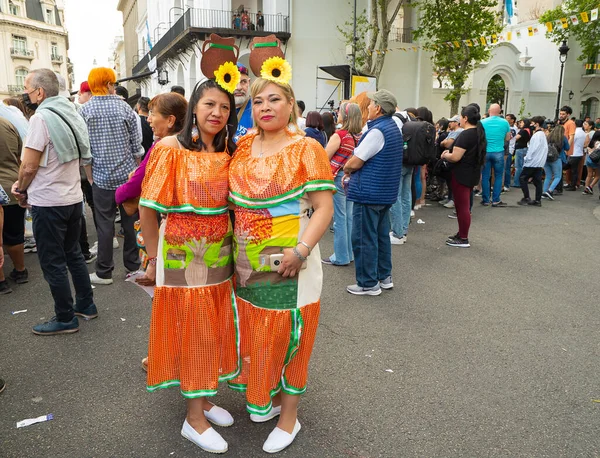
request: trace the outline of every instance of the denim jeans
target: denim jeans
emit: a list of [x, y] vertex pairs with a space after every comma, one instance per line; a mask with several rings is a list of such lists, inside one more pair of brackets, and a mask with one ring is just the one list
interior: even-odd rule
[[352, 231], [352, 220], [353, 202], [347, 200], [345, 192], [342, 185], [342, 179], [345, 174], [341, 171], [335, 178], [335, 183], [337, 191], [333, 198], [334, 206], [334, 254], [330, 256], [330, 260], [333, 264], [340, 265], [345, 265], [354, 260], [351, 237]]
[[562, 161], [559, 159], [553, 162], [548, 162], [544, 165], [545, 177], [543, 185], [543, 192], [553, 192], [557, 187], [559, 183], [562, 179]]
[[524, 159], [527, 153], [528, 149], [527, 148], [515, 149], [515, 172], [513, 180], [513, 187], [520, 187], [519, 177], [523, 168], [524, 163]]
[[507, 154], [505, 158], [504, 171], [504, 184], [503, 182], [504, 187], [510, 187], [511, 183], [511, 170], [512, 160], [513, 156], [511, 154]]
[[358, 286], [366, 288], [371, 288], [377, 285], [380, 280], [384, 280], [391, 275], [392, 266], [391, 253], [391, 244], [389, 235], [390, 225], [389, 212], [391, 205], [369, 205], [361, 204], [354, 202], [353, 214], [352, 243], [355, 260], [356, 278]]
[[55, 313], [58, 321], [67, 322], [74, 318], [73, 301], [68, 274], [70, 271], [76, 293], [75, 306], [78, 310], [83, 310], [93, 304], [93, 293], [86, 264], [81, 251], [79, 243], [82, 217], [82, 203], [72, 205], [55, 207], [32, 207], [33, 229], [37, 245], [37, 251], [40, 264], [45, 279], [48, 283], [54, 300]]
[[411, 184], [414, 166], [403, 165], [402, 168], [400, 184], [399, 188], [398, 199], [395, 204], [393, 204], [390, 210], [391, 229], [394, 236], [399, 238], [406, 235], [409, 227], [411, 210]]
[[491, 172], [493, 167], [494, 173], [494, 182], [492, 200], [493, 203], [500, 202], [500, 197], [502, 189], [504, 162], [504, 151], [499, 152], [488, 152], [486, 155], [485, 163], [482, 174], [482, 199], [484, 203], [490, 203], [490, 186]]

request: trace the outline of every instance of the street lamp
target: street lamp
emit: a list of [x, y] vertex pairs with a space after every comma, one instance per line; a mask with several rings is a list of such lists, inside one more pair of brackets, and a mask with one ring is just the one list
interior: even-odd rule
[[559, 54], [559, 59], [561, 64], [561, 68], [559, 80], [557, 99], [555, 117], [556, 120], [558, 120], [560, 107], [562, 87], [564, 67], [564, 65], [567, 59], [568, 52], [570, 49], [567, 44], [566, 40], [563, 40], [562, 45], [558, 48]]

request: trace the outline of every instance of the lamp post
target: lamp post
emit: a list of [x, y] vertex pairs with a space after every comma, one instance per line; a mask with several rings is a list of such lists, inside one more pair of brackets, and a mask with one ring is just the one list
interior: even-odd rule
[[559, 116], [560, 105], [563, 79], [564, 65], [567, 59], [568, 52], [570, 49], [567, 44], [566, 40], [563, 40], [562, 45], [558, 48], [559, 54], [559, 58], [561, 66], [558, 89], [556, 108], [555, 115], [555, 119], [558, 120]]

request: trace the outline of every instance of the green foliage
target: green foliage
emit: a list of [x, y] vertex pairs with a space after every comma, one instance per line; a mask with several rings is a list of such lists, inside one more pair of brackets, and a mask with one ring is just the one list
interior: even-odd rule
[[487, 103], [490, 104], [497, 103], [503, 106], [505, 97], [505, 83], [500, 75], [494, 75], [488, 84], [487, 91]]
[[[363, 10], [357, 17], [357, 27], [356, 52], [356, 67], [362, 70], [366, 63], [368, 58], [368, 49], [367, 40], [368, 34], [372, 31], [373, 27], [368, 21], [366, 10]], [[343, 26], [336, 26], [338, 32], [342, 35], [344, 43], [347, 45], [352, 45], [354, 38], [354, 25], [353, 16], [354, 12], [353, 5], [349, 3], [352, 12], [351, 19], [344, 22]]]
[[[577, 60], [584, 61], [594, 58], [593, 63], [600, 50], [600, 20], [586, 23], [582, 22], [579, 13], [586, 11], [589, 15], [591, 10], [599, 7], [598, 0], [566, 0], [559, 6], [551, 10], [545, 12], [540, 18], [541, 23], [551, 22], [553, 26], [552, 32], [547, 32], [545, 35], [555, 43], [559, 44], [564, 40], [568, 40], [571, 36], [578, 42], [582, 49], [582, 53]], [[569, 18], [572, 15], [577, 15], [579, 20], [579, 25], [573, 26], [570, 20], [568, 28], [556, 27], [555, 21], [565, 18]]]
[[[457, 0], [453, 1], [435, 0], [416, 0], [412, 5], [419, 9], [419, 27], [412, 35], [419, 40], [421, 44], [431, 49], [433, 66], [440, 78], [449, 81], [451, 89], [444, 99], [451, 103], [451, 113], [457, 112], [460, 99], [468, 90], [466, 84], [471, 73], [477, 64], [489, 59], [491, 54], [490, 48], [479, 46], [468, 47], [463, 45], [463, 40], [472, 39], [499, 33], [502, 29], [501, 12], [498, 11], [498, 0]], [[461, 42], [460, 48], [443, 46], [432, 47], [432, 45], [455, 41]]]
[[531, 118], [531, 114], [529, 111], [525, 117], [526, 103], [526, 102], [524, 98], [521, 98], [520, 102], [520, 106], [519, 111], [517, 117], [518, 120], [525, 118], [523, 117], [530, 118]]

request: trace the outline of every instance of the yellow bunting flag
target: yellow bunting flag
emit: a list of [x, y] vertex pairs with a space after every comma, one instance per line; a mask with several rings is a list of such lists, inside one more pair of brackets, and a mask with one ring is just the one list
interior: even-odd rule
[[497, 43], [498, 39], [497, 40], [497, 36], [498, 35], [494, 34], [492, 36], [492, 42], [493, 44]]
[[533, 36], [533, 27], [529, 26], [531, 27], [528, 27], [528, 34], [529, 36]]
[[548, 33], [552, 32], [553, 28], [553, 26], [551, 22], [548, 22], [544, 25], [546, 25], [547, 31]]
[[596, 8], [591, 11], [591, 16], [590, 20], [592, 21], [596, 21], [598, 18], [598, 12], [599, 10], [600, 9]]
[[571, 15], [573, 16], [570, 16], [571, 21], [574, 26], [578, 25], [579, 24], [579, 20], [577, 16], [575, 15]]
[[480, 37], [480, 41], [482, 46], [486, 46], [486, 39], [484, 37]]
[[418, 47], [414, 46], [411, 48], [416, 52], [418, 52]]
[[589, 21], [589, 17], [587, 12], [582, 12], [581, 14], [581, 18], [583, 23], [588, 23]]
[[507, 33], [507, 41], [512, 41], [512, 33], [513, 32], [509, 31]]
[[457, 41], [455, 41], [453, 42], [456, 48], [460, 48], [460, 43]]
[[472, 47], [473, 45], [472, 41], [469, 39], [465, 40], [465, 41], [468, 47]]
[[561, 19], [562, 26], [564, 29], [568, 28], [568, 19], [566, 18], [561, 18], [560, 21]]

